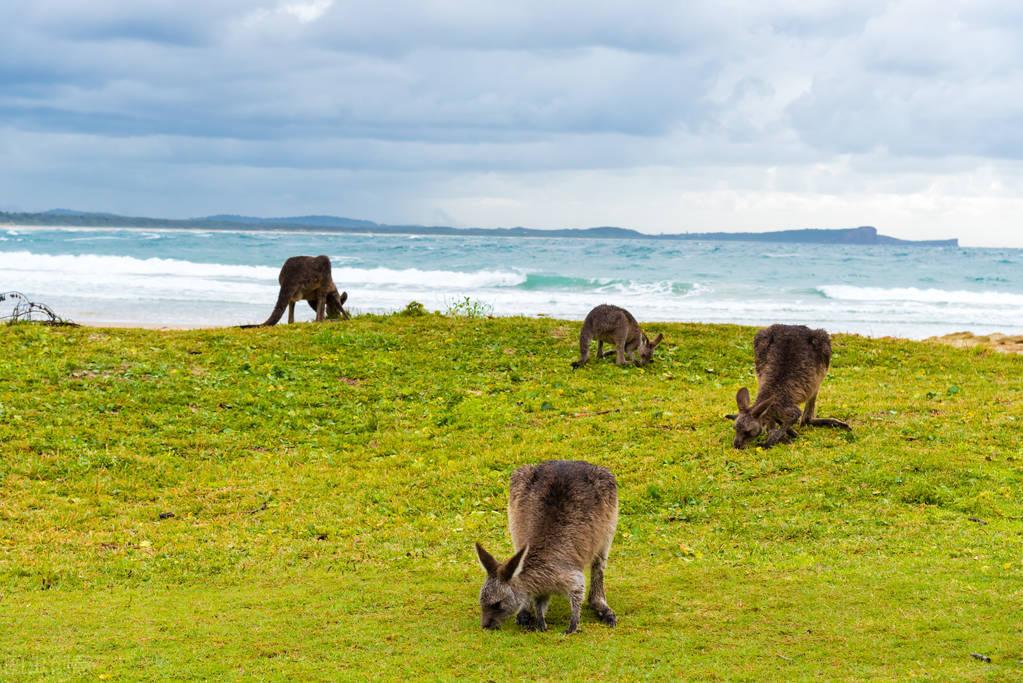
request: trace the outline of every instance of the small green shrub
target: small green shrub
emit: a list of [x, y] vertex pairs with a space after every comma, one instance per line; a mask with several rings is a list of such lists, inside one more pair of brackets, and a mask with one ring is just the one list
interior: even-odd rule
[[418, 317], [426, 315], [428, 312], [422, 303], [413, 300], [408, 303], [405, 308], [397, 312], [398, 315], [409, 317]]
[[450, 316], [477, 319], [489, 317], [493, 314], [493, 306], [484, 302], [466, 296], [462, 299], [456, 300], [448, 304], [445, 315]]

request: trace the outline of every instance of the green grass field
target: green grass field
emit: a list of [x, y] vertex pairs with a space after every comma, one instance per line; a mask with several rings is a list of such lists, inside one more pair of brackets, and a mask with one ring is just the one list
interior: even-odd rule
[[[1003, 680], [1023, 678], [1023, 358], [902, 341], [836, 336], [832, 371], [821, 392], [819, 414], [849, 420], [855, 431], [805, 430], [793, 445], [734, 451], [731, 424], [722, 419], [740, 385], [752, 385], [752, 329], [728, 326], [650, 325], [667, 336], [651, 367], [618, 369], [608, 359], [573, 372], [579, 323], [517, 318], [484, 319], [362, 316], [346, 323], [304, 324], [261, 330], [162, 331], [0, 327], [0, 680], [252, 678], [269, 679], [858, 679]], [[555, 599], [547, 633], [479, 629], [477, 593], [483, 578], [472, 546], [476, 539], [505, 559], [511, 552], [505, 517], [507, 479], [516, 465], [554, 458], [582, 458], [611, 468], [619, 478], [621, 517], [607, 572], [608, 598], [620, 625], [610, 631], [586, 611], [580, 634], [566, 637], [567, 605]]]

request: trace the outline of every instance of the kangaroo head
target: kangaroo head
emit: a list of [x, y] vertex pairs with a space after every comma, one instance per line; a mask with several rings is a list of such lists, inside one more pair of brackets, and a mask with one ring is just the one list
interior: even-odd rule
[[343, 306], [348, 297], [347, 292], [342, 292], [339, 297], [336, 288], [328, 295], [326, 309], [327, 313], [326, 317], [329, 319], [336, 319], [341, 318], [346, 319], [350, 319], [349, 313], [345, 310]]
[[734, 418], [735, 435], [733, 445], [737, 450], [746, 447], [762, 433], [766, 425], [762, 419], [764, 415], [774, 402], [770, 399], [755, 405], [751, 405], [750, 394], [748, 389], [744, 387], [737, 392], [736, 399], [739, 412]]
[[663, 339], [663, 334], [658, 334], [656, 338], [652, 341], [649, 340], [645, 333], [641, 333], [641, 339], [639, 347], [639, 365], [645, 365], [652, 361], [654, 349]]
[[481, 626], [485, 629], [498, 629], [507, 618], [515, 616], [528, 602], [528, 595], [516, 585], [515, 579], [521, 573], [529, 546], [522, 547], [510, 560], [501, 565], [476, 542], [476, 549], [479, 560], [487, 575], [479, 596], [481, 611]]

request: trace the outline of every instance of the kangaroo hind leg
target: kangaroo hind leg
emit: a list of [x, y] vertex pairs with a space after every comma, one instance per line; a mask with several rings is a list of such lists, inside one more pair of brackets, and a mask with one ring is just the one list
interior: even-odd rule
[[316, 321], [319, 322], [323, 321], [325, 319], [326, 297], [322, 290], [318, 296], [316, 310]]
[[800, 422], [803, 425], [811, 424], [815, 416], [815, 405], [817, 397], [817, 392], [806, 401]]
[[587, 602], [594, 611], [600, 621], [612, 627], [616, 626], [616, 616], [612, 609], [608, 606], [604, 589], [604, 575], [607, 559], [607, 551], [605, 550], [592, 561], [591, 568], [590, 582]]

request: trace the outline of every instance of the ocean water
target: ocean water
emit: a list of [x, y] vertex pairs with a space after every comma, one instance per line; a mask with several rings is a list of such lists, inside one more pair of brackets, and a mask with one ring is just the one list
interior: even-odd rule
[[[803, 323], [839, 332], [919, 338], [956, 331], [1023, 333], [1023, 250], [919, 248], [579, 239], [401, 236], [320, 233], [0, 227], [0, 291], [16, 290], [51, 306], [60, 314], [85, 323], [192, 325], [227, 325], [263, 321], [277, 297], [279, 265], [290, 255], [327, 253], [333, 261], [335, 282], [348, 293], [351, 312], [391, 312], [414, 300], [440, 311], [467, 296], [491, 306], [495, 315], [521, 315], [581, 319], [596, 303], [616, 303], [629, 309], [642, 321], [727, 322], [760, 325], [776, 322]], [[313, 311], [304, 305], [295, 309], [300, 320], [312, 319]]]

